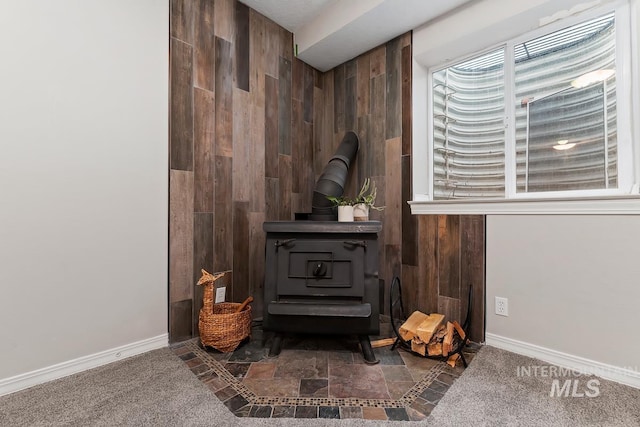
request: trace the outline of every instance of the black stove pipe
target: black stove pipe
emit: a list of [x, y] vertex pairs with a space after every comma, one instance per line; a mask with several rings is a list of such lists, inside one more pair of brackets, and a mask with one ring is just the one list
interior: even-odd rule
[[345, 184], [348, 174], [348, 170], [351, 163], [356, 157], [359, 147], [359, 141], [356, 133], [350, 131], [346, 133], [336, 151], [324, 169], [315, 186], [312, 201], [312, 212], [309, 219], [317, 221], [331, 220], [335, 220], [337, 215], [335, 207], [327, 196], [339, 197], [343, 195]]

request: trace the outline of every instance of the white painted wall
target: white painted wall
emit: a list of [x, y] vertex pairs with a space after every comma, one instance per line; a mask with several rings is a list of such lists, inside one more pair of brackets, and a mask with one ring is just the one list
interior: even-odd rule
[[166, 338], [167, 326], [168, 18], [168, 0], [22, 0], [3, 3], [0, 18], [0, 305], [1, 380], [158, 336]]
[[[486, 287], [487, 303], [486, 328], [488, 333], [618, 367], [640, 367], [640, 331], [638, 327], [638, 303], [640, 299], [640, 259], [638, 247], [640, 240], [640, 216], [545, 215], [537, 216], [497, 216], [486, 216]], [[494, 315], [494, 296], [507, 297], [509, 304], [509, 317]]]

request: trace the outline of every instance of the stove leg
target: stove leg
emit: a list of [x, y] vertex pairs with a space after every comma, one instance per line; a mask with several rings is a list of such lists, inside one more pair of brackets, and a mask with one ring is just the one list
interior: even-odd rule
[[278, 333], [276, 333], [273, 338], [273, 339], [269, 352], [268, 357], [275, 357], [279, 355], [281, 351], [282, 341], [282, 335]]
[[358, 337], [359, 341], [365, 361], [365, 363], [370, 364], [376, 364], [380, 361], [376, 359], [373, 350], [371, 346], [370, 340], [368, 335], [359, 335]]

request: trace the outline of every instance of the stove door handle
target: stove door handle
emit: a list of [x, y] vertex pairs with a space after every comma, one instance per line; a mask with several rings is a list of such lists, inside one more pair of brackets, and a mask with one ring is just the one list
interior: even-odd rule
[[367, 245], [365, 241], [344, 241], [344, 244], [347, 245], [354, 246], [358, 246], [362, 247], [366, 249]]
[[313, 271], [313, 275], [316, 277], [325, 276], [327, 271], [327, 268], [324, 262], [318, 262], [315, 267]]
[[290, 238], [292, 239], [287, 239], [282, 241], [278, 240], [275, 243], [275, 247], [277, 248], [281, 246], [285, 246], [295, 241], [296, 239], [294, 238]]

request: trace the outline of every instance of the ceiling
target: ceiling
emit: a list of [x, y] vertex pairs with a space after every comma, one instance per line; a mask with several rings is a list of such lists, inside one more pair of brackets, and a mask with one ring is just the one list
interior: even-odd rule
[[243, 3], [271, 19], [294, 34], [294, 43], [297, 47], [299, 58], [321, 71], [326, 71], [367, 51], [397, 36], [424, 24], [472, 0], [289, 0], [239, 0]]
[[286, 29], [293, 33], [313, 19], [325, 6], [338, 0], [240, 0], [240, 1], [274, 21]]

